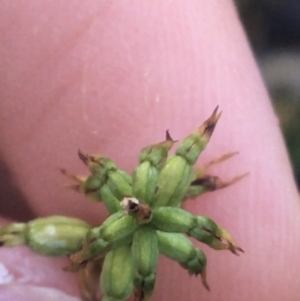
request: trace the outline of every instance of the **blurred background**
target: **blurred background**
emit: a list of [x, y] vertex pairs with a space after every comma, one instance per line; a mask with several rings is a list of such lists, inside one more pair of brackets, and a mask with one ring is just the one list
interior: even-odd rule
[[298, 185], [298, 190], [300, 190], [300, 0], [235, 0], [243, 24], [255, 54], [273, 102], [274, 107], [280, 120], [282, 130], [293, 167], [295, 178]]

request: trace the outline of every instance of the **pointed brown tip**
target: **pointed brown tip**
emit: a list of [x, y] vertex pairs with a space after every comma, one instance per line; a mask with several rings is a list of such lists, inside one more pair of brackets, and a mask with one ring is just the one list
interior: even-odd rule
[[207, 283], [203, 283], [203, 285], [207, 291], [210, 291], [210, 288], [208, 284]]
[[228, 248], [234, 255], [239, 256], [241, 255], [236, 251], [242, 252], [240, 253], [245, 253], [243, 249], [236, 245], [234, 245], [230, 243], [229, 244], [229, 248]]
[[166, 141], [173, 141], [173, 138], [172, 140], [171, 136], [169, 132], [169, 130], [170, 129], [166, 130]]
[[68, 174], [67, 173], [67, 171], [65, 169], [58, 167], [58, 170], [64, 175]]
[[88, 164], [90, 160], [89, 156], [85, 153], [83, 153], [79, 148], [78, 150], [78, 155], [81, 161], [86, 165]]
[[219, 106], [217, 106], [214, 110], [210, 118], [208, 119], [211, 119], [215, 121], [216, 124], [217, 122], [221, 116], [222, 112], [222, 111], [218, 113]]
[[237, 246], [236, 249], [241, 252], [244, 253], [246, 252], [241, 248]]
[[204, 267], [201, 273], [201, 281], [203, 285], [207, 291], [210, 291], [210, 288], [207, 282], [206, 277], [206, 267]]
[[174, 143], [178, 142], [178, 140], [174, 140], [171, 136], [168, 129], [167, 131], [166, 129], [166, 141], [169, 141]]
[[222, 187], [220, 188], [224, 188], [236, 183], [237, 182], [244, 178], [245, 177], [249, 175], [249, 172], [242, 174], [237, 176], [226, 182], [223, 182], [222, 185]]
[[229, 249], [234, 255], [239, 256], [239, 252], [238, 254], [235, 249]]
[[214, 110], [212, 115], [216, 115], [217, 112], [219, 108], [219, 105], [217, 105]]
[[239, 154], [239, 152], [237, 151], [235, 152], [233, 152], [227, 153], [207, 163], [202, 167], [203, 171], [207, 171], [211, 166], [218, 164], [229, 159], [234, 156]]
[[207, 119], [201, 127], [203, 137], [204, 136], [211, 137], [211, 135], [212, 135], [216, 125], [218, 121], [221, 116], [222, 112], [218, 113], [218, 109], [219, 107], [217, 106], [210, 117]]

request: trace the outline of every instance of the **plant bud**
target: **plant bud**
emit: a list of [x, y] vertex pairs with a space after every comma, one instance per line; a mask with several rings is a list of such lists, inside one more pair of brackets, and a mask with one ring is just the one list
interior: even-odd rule
[[134, 264], [132, 258], [131, 249], [130, 245], [126, 245], [109, 252], [106, 256], [104, 262], [100, 280], [101, 290], [104, 296], [102, 300], [111, 301], [123, 301], [130, 297], [132, 293], [133, 287], [133, 270]]
[[184, 268], [188, 271], [190, 275], [196, 275], [201, 274], [201, 279], [204, 286], [208, 291], [209, 288], [205, 278], [206, 274], [206, 257], [203, 251], [194, 247], [190, 240], [186, 238], [183, 234], [175, 233], [165, 233], [161, 231], [157, 231], [159, 251], [164, 255], [171, 259], [175, 260]]
[[156, 275], [156, 268], [158, 260], [158, 244], [156, 230], [148, 225], [144, 225], [139, 228], [134, 234], [132, 246], [132, 253], [135, 270], [135, 276], [134, 280], [135, 290], [135, 295], [137, 300], [145, 300], [151, 296], [154, 288]]
[[212, 115], [193, 133], [186, 137], [179, 145], [176, 151], [176, 155], [179, 155], [186, 159], [190, 165], [194, 165], [196, 162], [200, 154], [204, 149], [208, 143], [213, 133], [215, 127], [222, 113], [217, 114], [218, 106], [214, 111]]
[[171, 206], [178, 207], [181, 203], [190, 185], [192, 179], [193, 173], [192, 166], [188, 164], [184, 158], [180, 156], [170, 156], [160, 173], [157, 186], [155, 205], [156, 207], [163, 206]]

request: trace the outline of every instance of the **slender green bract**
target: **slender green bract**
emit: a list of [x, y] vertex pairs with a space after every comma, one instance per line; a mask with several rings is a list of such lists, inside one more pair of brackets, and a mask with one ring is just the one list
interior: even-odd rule
[[27, 223], [13, 223], [0, 228], [0, 245], [10, 247], [24, 244], [36, 253], [49, 256], [69, 256], [71, 262], [68, 270], [79, 271], [82, 277], [81, 294], [85, 301], [124, 301], [133, 294], [136, 301], [145, 301], [150, 299], [155, 287], [159, 253], [179, 263], [190, 275], [199, 276], [205, 289], [209, 289], [206, 278], [206, 268], [207, 260], [203, 251], [193, 245], [189, 238], [190, 236], [216, 250], [228, 250], [237, 255], [243, 251], [233, 240], [230, 234], [210, 218], [193, 214], [181, 208], [183, 202], [191, 198], [195, 198], [206, 192], [226, 187], [241, 179], [245, 175], [240, 175], [226, 182], [207, 173], [209, 167], [228, 159], [237, 153], [228, 153], [199, 168], [194, 168], [197, 159], [208, 143], [220, 116], [216, 108], [210, 117], [197, 129], [178, 143], [175, 153], [169, 156], [169, 151], [175, 143], [167, 130], [165, 141], [147, 146], [141, 150], [138, 163], [131, 175], [118, 168], [111, 159], [100, 155], [91, 155], [78, 151], [79, 157], [91, 173], [86, 177], [77, 176], [61, 169], [64, 175], [77, 183], [66, 186], [84, 194], [96, 202], [102, 202], [108, 211], [109, 217], [97, 227], [93, 227], [78, 219], [59, 216], [36, 219]]

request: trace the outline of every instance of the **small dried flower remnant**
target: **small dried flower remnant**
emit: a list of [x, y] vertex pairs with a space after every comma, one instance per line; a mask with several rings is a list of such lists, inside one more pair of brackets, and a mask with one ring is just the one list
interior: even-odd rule
[[93, 228], [81, 220], [60, 216], [55, 216], [34, 220], [26, 224], [14, 223], [0, 228], [0, 246], [27, 245], [33, 252], [49, 256], [70, 256], [71, 264], [68, 270], [80, 271], [82, 298], [87, 301], [124, 301], [133, 294], [136, 301], [149, 300], [154, 290], [158, 258], [160, 253], [179, 263], [191, 275], [200, 276], [205, 289], [209, 289], [206, 278], [206, 257], [203, 251], [193, 246], [188, 237], [192, 237], [216, 250], [228, 250], [237, 255], [243, 251], [234, 241], [229, 233], [207, 217], [194, 215], [181, 208], [184, 201], [198, 196], [206, 192], [226, 187], [241, 179], [244, 175], [240, 175], [226, 182], [207, 173], [208, 168], [229, 158], [236, 153], [227, 154], [197, 169], [193, 166], [208, 143], [220, 116], [216, 108], [211, 116], [195, 131], [182, 140], [179, 144], [173, 156], [167, 154], [175, 143], [167, 130], [165, 141], [145, 147], [140, 152], [139, 163], [131, 175], [119, 169], [111, 159], [98, 155], [90, 155], [79, 151], [79, 157], [90, 171], [89, 177], [79, 177], [62, 170], [65, 175], [77, 183], [67, 186], [99, 202], [103, 202], [110, 215], [99, 227]]

